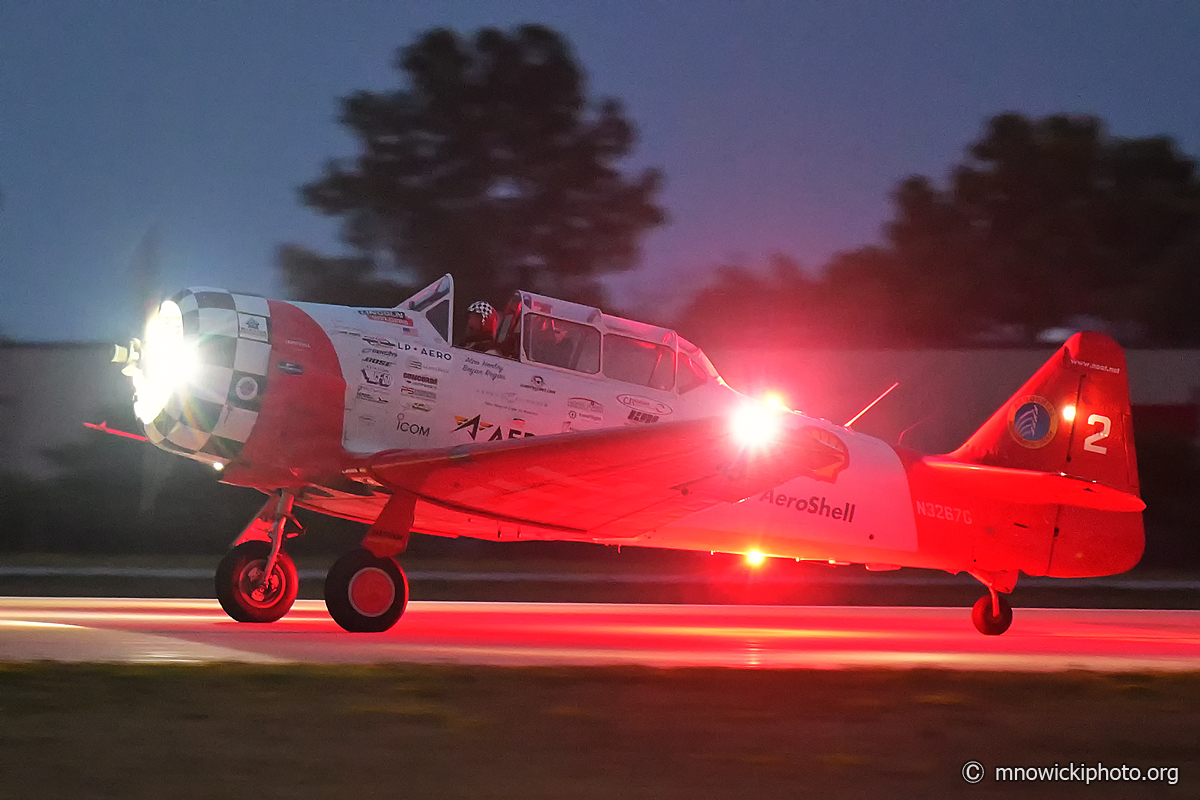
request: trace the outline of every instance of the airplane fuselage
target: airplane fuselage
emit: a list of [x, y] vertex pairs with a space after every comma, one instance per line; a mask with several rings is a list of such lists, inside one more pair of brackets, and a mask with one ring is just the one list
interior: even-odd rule
[[[686, 393], [627, 384], [604, 377], [447, 345], [416, 315], [299, 303], [292, 305], [312, 321], [302, 333], [290, 335], [285, 325], [276, 325], [276, 346], [287, 357], [276, 360], [264, 406], [278, 385], [305, 380], [303, 361], [317, 353], [334, 354], [343, 388], [338, 412], [342, 453], [325, 461], [351, 463], [382, 451], [421, 451], [583, 431], [730, 415], [746, 398], [715, 377]], [[737, 503], [717, 505], [633, 538], [584, 540], [618, 544], [726, 552], [760, 552], [769, 556], [867, 564], [875, 568], [910, 566], [960, 571], [1056, 574], [1052, 564], [1057, 507], [1009, 503], [953, 492], [920, 474], [921, 455], [825, 420], [805, 417], [800, 429], [820, 447], [826, 460], [806, 474]], [[537, 526], [453, 518], [444, 510], [418, 502], [415, 531], [506, 539], [564, 538], [561, 533], [539, 530]], [[301, 505], [370, 523], [379, 513], [387, 495], [354, 496], [329, 487], [331, 497], [301, 496]], [[1077, 564], [1073, 574], [1109, 574], [1130, 568], [1141, 548], [1087, 568]], [[313, 393], [302, 390], [282, 393], [311, 400]], [[335, 422], [328, 418], [315, 427], [330, 430]]]

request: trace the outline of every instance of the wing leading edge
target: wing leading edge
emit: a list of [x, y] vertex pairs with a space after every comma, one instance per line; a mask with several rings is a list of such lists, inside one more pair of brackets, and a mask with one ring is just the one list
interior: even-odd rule
[[371, 458], [366, 469], [383, 486], [449, 510], [597, 539], [634, 537], [721, 502], [734, 502], [783, 483], [804, 469], [812, 451], [801, 437], [791, 436], [804, 418], [786, 413], [781, 433], [769, 447], [749, 451], [736, 443], [725, 417], [520, 439], [502, 443], [465, 445], [440, 451], [386, 451]]

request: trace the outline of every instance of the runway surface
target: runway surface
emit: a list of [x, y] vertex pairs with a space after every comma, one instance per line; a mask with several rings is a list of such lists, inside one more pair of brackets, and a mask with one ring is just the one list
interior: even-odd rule
[[69, 662], [194, 663], [225, 661], [268, 663], [443, 663], [503, 665], [580, 665], [717, 666], [751, 668], [921, 667], [994, 670], [1200, 671], [1200, 611], [1017, 609], [1013, 627], [1001, 637], [985, 637], [974, 631], [967, 608], [662, 605], [412, 602], [401, 622], [385, 634], [348, 634], [331, 621], [322, 602], [301, 600], [284, 620], [268, 625], [239, 624], [227, 618], [215, 600], [79, 598], [0, 598], [0, 661], [51, 660]]

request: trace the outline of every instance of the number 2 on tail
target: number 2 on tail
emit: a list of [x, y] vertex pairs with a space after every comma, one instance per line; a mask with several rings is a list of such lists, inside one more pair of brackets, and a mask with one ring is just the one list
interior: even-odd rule
[[1087, 421], [1089, 425], [1099, 425], [1099, 430], [1085, 438], [1083, 446], [1084, 450], [1102, 454], [1107, 454], [1107, 447], [1097, 444], [1108, 437], [1111, 426], [1111, 421], [1107, 416], [1093, 414], [1088, 417]]

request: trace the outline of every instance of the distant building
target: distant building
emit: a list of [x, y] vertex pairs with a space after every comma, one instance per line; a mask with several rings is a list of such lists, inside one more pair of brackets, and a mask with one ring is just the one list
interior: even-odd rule
[[[903, 444], [925, 452], [946, 452], [960, 445], [1058, 349], [1048, 349], [866, 350], [731, 349], [707, 353], [729, 385], [743, 392], [778, 390], [791, 408], [839, 423], [846, 422], [897, 380], [901, 385], [862, 418], [855, 428], [893, 442], [903, 433]], [[1140, 430], [1161, 429], [1193, 439], [1197, 438], [1197, 405], [1200, 400], [1200, 350], [1126, 350], [1126, 354], [1135, 423]]]
[[[896, 380], [901, 386], [862, 419], [855, 427], [894, 442], [903, 434], [903, 444], [930, 452], [945, 452], [959, 445], [1053, 353], [1053, 349], [903, 350], [807, 350], [762, 348], [712, 351], [708, 354], [729, 384], [743, 392], [778, 389], [792, 408], [843, 424]], [[42, 478], [53, 474], [53, 463], [44, 456], [45, 450], [101, 434], [82, 427], [84, 422], [103, 422], [114, 409], [128, 409], [132, 392], [130, 382], [111, 361], [111, 345], [98, 343], [5, 343], [0, 343], [0, 469]], [[1135, 421], [1141, 430], [1158, 427], [1191, 438], [1197, 437], [1197, 404], [1200, 400], [1200, 350], [1129, 350], [1127, 356]]]
[[4, 342], [0, 345], [0, 470], [41, 478], [52, 475], [54, 465], [45, 455], [45, 450], [89, 437], [105, 435], [84, 429], [83, 422], [102, 422], [107, 410], [131, 404], [132, 389], [129, 379], [121, 374], [119, 365], [111, 363], [112, 345], [97, 343], [28, 343]]

